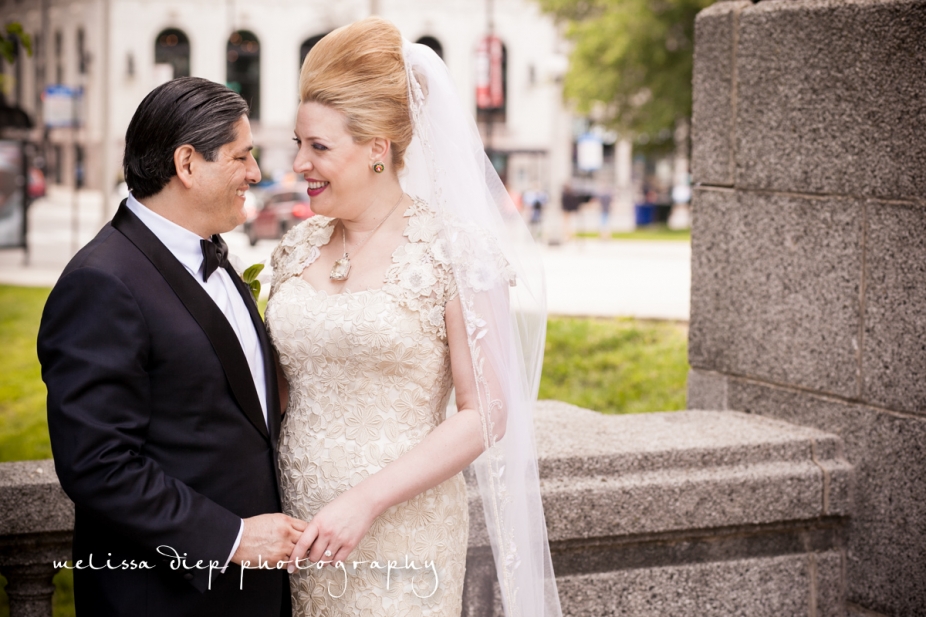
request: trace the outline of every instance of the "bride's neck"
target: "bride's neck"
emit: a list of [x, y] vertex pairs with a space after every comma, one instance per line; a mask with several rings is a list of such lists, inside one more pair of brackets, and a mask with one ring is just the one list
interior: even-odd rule
[[348, 217], [341, 217], [340, 221], [346, 230], [349, 236], [353, 234], [363, 234], [371, 231], [398, 208], [394, 208], [399, 201], [404, 198], [404, 194], [397, 180], [395, 182], [385, 183], [376, 188], [375, 192], [366, 198], [366, 205], [361, 207], [355, 214]]

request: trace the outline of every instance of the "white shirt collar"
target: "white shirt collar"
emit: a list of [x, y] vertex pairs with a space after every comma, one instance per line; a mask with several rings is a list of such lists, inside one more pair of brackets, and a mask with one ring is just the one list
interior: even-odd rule
[[167, 219], [146, 207], [138, 201], [130, 194], [127, 199], [126, 205], [145, 225], [192, 274], [201, 274], [203, 255], [200, 243], [202, 238], [197, 234]]

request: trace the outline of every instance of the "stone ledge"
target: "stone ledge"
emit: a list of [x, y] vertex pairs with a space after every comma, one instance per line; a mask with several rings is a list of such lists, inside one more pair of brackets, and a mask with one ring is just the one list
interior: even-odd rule
[[[572, 518], [569, 492], [576, 492], [590, 511], [601, 509], [604, 523], [594, 523], [622, 533], [641, 533], [698, 527], [699, 520], [709, 527], [761, 523], [779, 519], [762, 509], [780, 510], [782, 502], [790, 504], [791, 519], [848, 514], [851, 507], [851, 467], [844, 461], [838, 436], [760, 416], [728, 411], [686, 411], [611, 417], [556, 401], [541, 401], [536, 408], [536, 428], [540, 470], [552, 539], [557, 517]], [[73, 526], [73, 506], [59, 486], [52, 460], [5, 463], [0, 466], [0, 501], [7, 506], [0, 511], [0, 536], [70, 530]], [[655, 521], [646, 513], [653, 503], [664, 506], [662, 498], [675, 505], [674, 512], [663, 511]], [[678, 498], [693, 506], [713, 504], [718, 512], [686, 511]], [[833, 494], [826, 496], [830, 508], [823, 510], [825, 470]], [[649, 494], [642, 502], [628, 497], [635, 492]], [[789, 490], [785, 495], [770, 486], [779, 484]], [[592, 531], [571, 537], [590, 537]]]
[[[541, 486], [554, 565], [565, 615], [748, 615], [756, 617], [790, 614], [843, 615], [845, 608], [844, 559], [854, 471], [843, 458], [841, 440], [829, 433], [751, 414], [723, 411], [688, 411], [619, 416], [603, 415], [556, 401], [540, 401], [535, 416]], [[471, 533], [464, 604], [466, 617], [502, 616], [478, 495], [470, 477]]]
[[567, 576], [558, 581], [565, 615], [569, 617], [662, 617], [666, 615], [679, 615], [705, 617], [728, 617], [732, 615], [748, 615], [752, 617], [775, 617], [805, 615], [830, 616], [844, 614], [828, 600], [826, 590], [840, 587], [841, 556], [838, 552], [830, 551], [822, 554], [781, 556], [768, 559], [734, 560], [701, 564], [619, 571], [592, 575]]
[[[852, 467], [843, 459], [841, 442], [835, 435], [761, 416], [729, 411], [687, 411], [618, 416], [603, 415], [556, 401], [538, 402], [535, 421], [542, 492], [550, 541], [766, 524], [782, 521], [810, 521], [829, 516], [849, 516], [852, 505]], [[478, 493], [471, 482], [470, 489], [471, 547], [488, 545]]]
[[[552, 400], [537, 404], [535, 428], [537, 436], [541, 484], [554, 567], [559, 574], [566, 615], [689, 614], [688, 609], [710, 606], [711, 598], [724, 598], [719, 610], [752, 615], [766, 588], [779, 595], [783, 606], [815, 606], [824, 614], [837, 614], [845, 598], [841, 587], [830, 580], [841, 579], [847, 518], [851, 511], [852, 468], [843, 460], [841, 440], [831, 434], [756, 415], [725, 411], [686, 411], [610, 417]], [[0, 499], [6, 506], [0, 514], [0, 563], [14, 580], [29, 582], [27, 564], [46, 564], [50, 581], [50, 555], [60, 556], [68, 543], [74, 508], [58, 485], [51, 460], [0, 464]], [[471, 530], [463, 614], [483, 617], [497, 613], [497, 586], [477, 491], [470, 485]], [[742, 565], [761, 578], [769, 577], [766, 587], [743, 589]], [[826, 576], [811, 574], [819, 561], [826, 564]], [[709, 583], [710, 593], [696, 589], [695, 581]], [[644, 605], [653, 613], [631, 612]]]
[[0, 464], [0, 503], [5, 504], [0, 510], [0, 537], [34, 533], [72, 531], [74, 522], [74, 509], [72, 503], [60, 487], [52, 459], [5, 463]]

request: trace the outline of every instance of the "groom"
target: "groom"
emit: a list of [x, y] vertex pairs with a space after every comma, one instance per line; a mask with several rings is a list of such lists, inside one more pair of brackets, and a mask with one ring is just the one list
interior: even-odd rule
[[193, 616], [290, 617], [287, 571], [274, 566], [289, 555], [306, 524], [281, 513], [276, 453], [280, 427], [280, 411], [271, 346], [248, 288], [228, 264], [226, 247], [217, 234], [233, 229], [244, 220], [244, 194], [259, 178], [245, 100], [224, 86], [198, 78], [178, 78], [155, 89], [140, 103], [126, 134], [124, 169], [131, 196], [121, 204], [112, 221], [69, 262], [46, 303], [38, 339], [38, 352], [48, 393], [48, 422], [57, 473], [63, 488], [76, 505], [73, 553], [77, 616]]

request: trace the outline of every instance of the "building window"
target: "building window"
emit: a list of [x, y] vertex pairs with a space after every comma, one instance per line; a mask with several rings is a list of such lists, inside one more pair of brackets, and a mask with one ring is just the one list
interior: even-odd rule
[[44, 64], [47, 56], [46, 51], [43, 47], [45, 40], [42, 33], [38, 33], [33, 36], [34, 55], [32, 64], [34, 72], [33, 76], [34, 86], [34, 109], [36, 112], [41, 109], [42, 94], [45, 86]]
[[430, 48], [443, 60], [443, 49], [441, 43], [435, 38], [431, 36], [423, 36], [416, 41], [416, 43], [425, 45]]
[[240, 30], [233, 33], [229, 39], [227, 46], [227, 68], [226, 85], [231, 89], [240, 94], [248, 103], [250, 107], [250, 118], [257, 121], [260, 117], [260, 47], [258, 39], [251, 31]]
[[74, 144], [74, 185], [79, 189], [83, 188], [86, 184], [86, 169], [85, 152], [84, 147], [78, 144]]
[[170, 28], [164, 30], [157, 36], [155, 44], [155, 63], [159, 65], [170, 65], [172, 69], [172, 78], [186, 77], [190, 76], [190, 44], [187, 35], [179, 29]]
[[85, 47], [85, 33], [83, 28], [78, 28], [76, 35], [78, 70], [79, 75], [87, 75], [87, 68], [88, 60]]
[[19, 40], [15, 38], [12, 40], [14, 49], [13, 52], [17, 59], [13, 65], [14, 94], [16, 105], [24, 107], [22, 83], [23, 79], [23, 64], [26, 60], [25, 50], [20, 48]]
[[53, 158], [53, 175], [55, 184], [61, 185], [63, 181], [63, 148], [61, 144], [53, 144], [52, 148]]
[[508, 93], [507, 82], [508, 65], [507, 48], [497, 37], [487, 36], [481, 40], [477, 50], [477, 121], [490, 125], [494, 123], [504, 123], [506, 119]]
[[306, 57], [311, 50], [327, 33], [323, 33], [309, 38], [304, 41], [303, 42], [300, 47], [300, 60], [299, 64], [300, 68], [300, 75], [302, 65]]
[[55, 84], [64, 84], [64, 74], [62, 57], [63, 49], [63, 38], [60, 30], [55, 32], [54, 37], [55, 67]]

